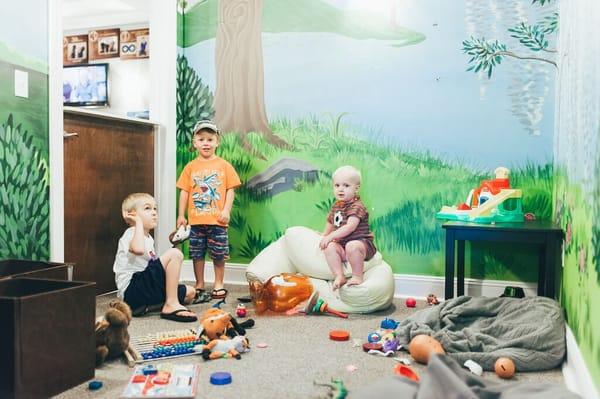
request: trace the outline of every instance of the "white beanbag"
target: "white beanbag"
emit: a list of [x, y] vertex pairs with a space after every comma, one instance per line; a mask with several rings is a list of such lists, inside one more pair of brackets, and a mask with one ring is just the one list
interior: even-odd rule
[[[323, 253], [319, 248], [318, 244], [321, 238], [320, 234], [308, 228], [298, 226], [287, 229], [285, 235], [268, 246], [252, 260], [247, 269], [246, 276], [249, 281], [255, 277], [264, 282], [273, 276], [282, 273], [301, 273], [310, 277], [314, 287], [319, 293], [319, 297], [326, 301], [330, 308], [347, 313], [368, 313], [388, 308], [392, 302], [394, 291], [394, 279], [391, 267], [383, 260], [379, 252], [369, 261], [365, 263], [364, 282], [356, 286], [345, 286], [333, 292], [331, 282], [333, 276], [327, 264]], [[350, 266], [346, 265], [345, 273], [348, 278], [351, 274]]]
[[[315, 231], [301, 226], [295, 226], [287, 229], [283, 237], [285, 245], [286, 253], [292, 264], [296, 267], [297, 271], [311, 277], [328, 280], [333, 280], [334, 276], [327, 264], [323, 250], [320, 249], [319, 245], [322, 235]], [[382, 262], [381, 254], [378, 251], [369, 261], [365, 262], [364, 267], [365, 272], [374, 266]], [[348, 262], [344, 262], [344, 273], [346, 277], [350, 277], [352, 273]]]
[[284, 238], [281, 236], [278, 240], [272, 243], [260, 252], [248, 265], [246, 273], [251, 273], [263, 282], [267, 281], [270, 277], [283, 273], [297, 273], [296, 269], [292, 264], [286, 254], [283, 243]]

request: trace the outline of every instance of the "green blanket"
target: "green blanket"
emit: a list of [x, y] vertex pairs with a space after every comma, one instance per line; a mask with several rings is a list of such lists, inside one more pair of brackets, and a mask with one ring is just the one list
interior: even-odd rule
[[565, 323], [562, 310], [556, 301], [543, 297], [528, 297], [524, 299], [476, 297], [463, 296], [443, 302], [439, 305], [421, 310], [401, 322], [397, 329], [401, 345], [407, 345], [414, 336], [424, 334], [432, 336], [440, 342], [448, 354], [462, 364], [469, 358], [480, 364], [484, 370], [493, 370], [495, 361], [500, 357], [507, 357], [513, 360], [517, 371], [533, 371], [551, 369], [561, 364], [566, 353], [565, 334]]

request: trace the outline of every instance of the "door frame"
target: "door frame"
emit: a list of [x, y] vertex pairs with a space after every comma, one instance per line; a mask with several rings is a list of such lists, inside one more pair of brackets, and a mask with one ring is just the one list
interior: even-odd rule
[[[155, 171], [154, 176], [155, 190], [154, 195], [160, 207], [158, 225], [155, 231], [157, 252], [161, 253], [171, 246], [168, 240], [168, 233], [175, 225], [177, 207], [176, 200], [176, 82], [177, 32], [177, 1], [151, 0], [146, 2], [150, 8], [148, 21], [153, 39], [150, 61], [150, 119], [159, 124], [155, 137]], [[50, 261], [64, 262], [64, 171], [63, 126], [62, 81], [62, 45], [63, 33], [62, 12], [64, 4], [62, 0], [49, 0], [48, 5], [49, 87], [49, 137], [50, 225]]]

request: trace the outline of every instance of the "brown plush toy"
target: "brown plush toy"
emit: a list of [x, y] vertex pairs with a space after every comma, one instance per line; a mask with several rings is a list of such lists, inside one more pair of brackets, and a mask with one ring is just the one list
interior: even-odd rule
[[200, 329], [199, 336], [209, 343], [203, 348], [202, 355], [205, 360], [214, 359], [224, 357], [233, 357], [237, 359], [241, 358], [240, 354], [249, 350], [248, 340], [244, 337], [245, 333], [245, 328], [249, 328], [254, 325], [254, 321], [249, 319], [239, 324], [229, 313], [217, 308], [209, 308], [202, 316], [200, 323]]
[[109, 303], [109, 308], [104, 316], [97, 318], [95, 326], [96, 348], [96, 367], [100, 366], [105, 360], [113, 359], [122, 355], [129, 345], [129, 334], [127, 329], [132, 318], [132, 313], [130, 308], [125, 302], [118, 300], [114, 300]]

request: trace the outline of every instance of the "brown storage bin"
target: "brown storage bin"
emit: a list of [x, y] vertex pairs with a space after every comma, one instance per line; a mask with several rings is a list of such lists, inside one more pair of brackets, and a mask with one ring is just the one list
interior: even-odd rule
[[69, 263], [61, 263], [38, 261], [10, 259], [0, 260], [0, 280], [13, 277], [23, 277], [56, 279], [71, 280], [73, 264]]
[[52, 396], [90, 379], [94, 377], [95, 357], [95, 340], [94, 333], [95, 311], [95, 283], [29, 278], [13, 278], [0, 281], [0, 398], [39, 398]]

